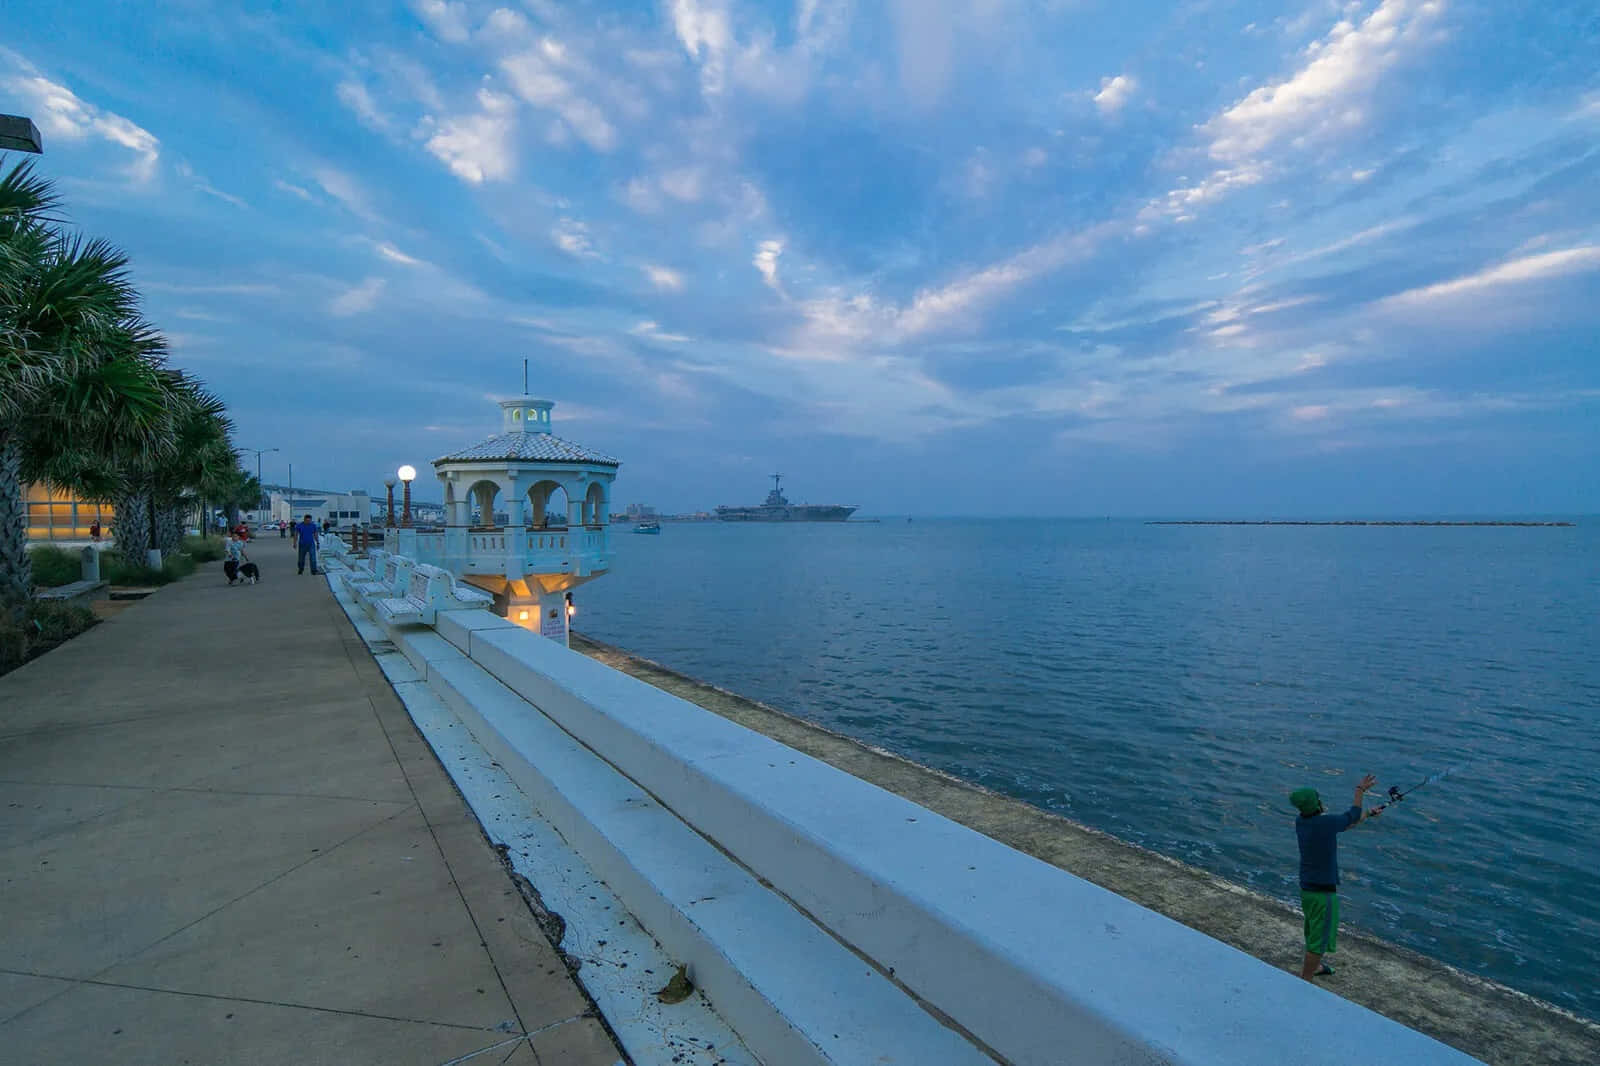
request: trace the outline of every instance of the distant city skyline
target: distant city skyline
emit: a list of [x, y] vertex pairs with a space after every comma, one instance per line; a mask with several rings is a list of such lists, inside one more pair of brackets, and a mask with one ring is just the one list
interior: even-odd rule
[[264, 449], [263, 480], [381, 490], [400, 463], [417, 466], [416, 500], [436, 494], [430, 461], [498, 430], [497, 398], [530, 392], [555, 401], [553, 432], [622, 459], [613, 511], [637, 500], [671, 514], [760, 501], [777, 469], [793, 502], [853, 504], [869, 515], [1474, 515], [1600, 513], [1600, 36], [1591, 4], [1486, 5], [1454, 0], [1211, 4], [1040, 0], [693, 0], [567, 5], [546, 0], [276, 5], [271, 12], [89, 1], [17, 8], [0, 51], [0, 110], [34, 119], [68, 220], [123, 247], [176, 365], [193, 369], [228, 402], [240, 445]]

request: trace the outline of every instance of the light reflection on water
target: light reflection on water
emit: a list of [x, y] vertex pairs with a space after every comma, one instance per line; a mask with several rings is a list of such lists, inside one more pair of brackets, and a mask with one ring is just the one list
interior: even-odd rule
[[579, 590], [584, 632], [694, 676], [1285, 898], [1295, 897], [1295, 847], [1287, 792], [1304, 783], [1323, 790], [1330, 807], [1341, 805], [1361, 772], [1405, 788], [1450, 765], [1470, 769], [1424, 789], [1377, 823], [1343, 839], [1347, 919], [1398, 942], [1599, 1018], [1600, 925], [1585, 908], [1600, 850], [1600, 791], [1593, 778], [1600, 732], [1600, 522], [1571, 529], [1319, 527], [1156, 527], [1137, 522], [921, 520], [838, 525], [669, 524], [660, 537], [613, 536], [620, 558], [612, 575]]

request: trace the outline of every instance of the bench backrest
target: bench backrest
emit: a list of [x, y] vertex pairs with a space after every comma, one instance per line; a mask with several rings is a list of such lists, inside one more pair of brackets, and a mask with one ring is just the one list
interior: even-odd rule
[[438, 606], [443, 604], [449, 599], [454, 580], [450, 572], [428, 564], [418, 564], [413, 570], [410, 578], [409, 591], [410, 596], [431, 606]]
[[409, 558], [398, 555], [390, 555], [385, 558], [382, 580], [391, 590], [398, 592], [407, 587], [412, 571], [416, 564]]

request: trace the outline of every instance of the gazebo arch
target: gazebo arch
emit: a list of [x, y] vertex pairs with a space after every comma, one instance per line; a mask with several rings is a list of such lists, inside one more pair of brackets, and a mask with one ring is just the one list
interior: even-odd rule
[[602, 484], [597, 481], [591, 482], [583, 500], [583, 525], [597, 528], [607, 523], [609, 517], [605, 490]]
[[469, 486], [467, 493], [470, 500], [469, 513], [470, 519], [470, 506], [475, 506], [479, 512], [478, 527], [491, 527], [495, 525], [495, 508], [497, 499], [501, 491], [501, 486], [497, 480], [490, 478], [480, 478]]
[[[531, 507], [529, 513], [529, 526], [535, 529], [553, 527], [565, 527], [568, 523], [568, 495], [561, 483], [551, 479], [543, 479], [531, 486], [528, 492]], [[558, 501], [555, 495], [558, 491], [561, 495]]]

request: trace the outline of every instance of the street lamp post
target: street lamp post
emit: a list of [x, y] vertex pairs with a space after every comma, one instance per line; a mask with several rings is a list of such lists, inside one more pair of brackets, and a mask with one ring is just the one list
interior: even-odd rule
[[264, 453], [279, 452], [279, 447], [265, 449], [243, 448], [239, 450], [246, 452], [252, 452], [256, 455], [258, 468], [258, 500], [257, 511], [261, 511], [262, 497], [264, 494], [262, 483], [261, 457]]
[[410, 528], [412, 524], [411, 501], [411, 484], [416, 476], [416, 469], [407, 463], [401, 466], [396, 473], [403, 485], [403, 504], [402, 527]]
[[384, 484], [386, 488], [387, 500], [387, 509], [386, 528], [393, 528], [395, 525], [394, 492], [395, 479], [391, 477], [384, 480]]

